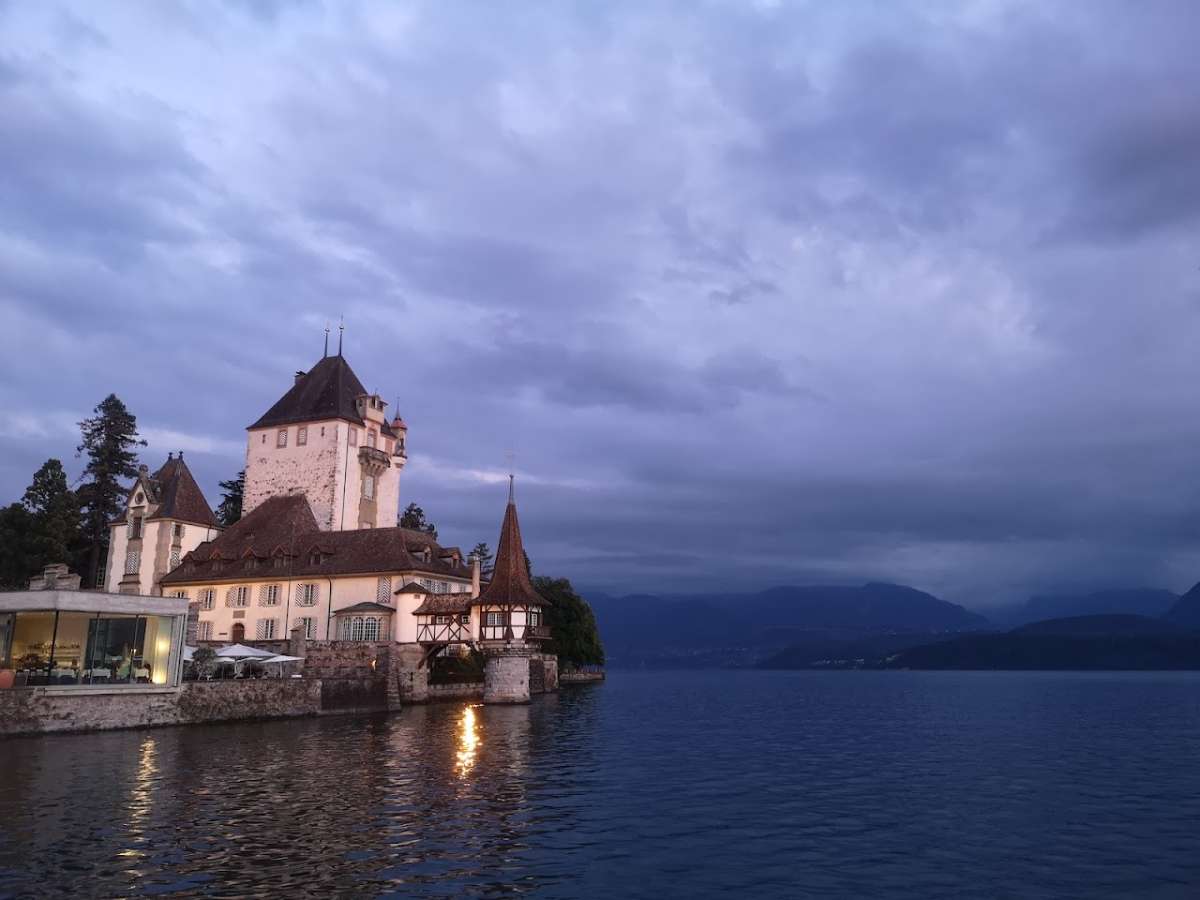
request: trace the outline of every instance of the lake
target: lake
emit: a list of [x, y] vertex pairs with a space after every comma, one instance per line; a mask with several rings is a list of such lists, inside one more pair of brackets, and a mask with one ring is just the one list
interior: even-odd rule
[[517, 709], [447, 704], [409, 708], [392, 717], [331, 718], [0, 740], [0, 896], [114, 896], [134, 893], [233, 896], [329, 895], [631, 897], [1191, 897], [1200, 892], [1200, 675], [1192, 673], [613, 672], [603, 685], [572, 688]]

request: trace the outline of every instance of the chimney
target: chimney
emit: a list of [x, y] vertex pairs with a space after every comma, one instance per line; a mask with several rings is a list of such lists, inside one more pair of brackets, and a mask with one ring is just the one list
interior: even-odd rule
[[479, 597], [481, 590], [481, 561], [478, 555], [472, 555], [472, 577], [471, 600]]
[[307, 373], [297, 370], [294, 375], [294, 383], [298, 383], [305, 375]]

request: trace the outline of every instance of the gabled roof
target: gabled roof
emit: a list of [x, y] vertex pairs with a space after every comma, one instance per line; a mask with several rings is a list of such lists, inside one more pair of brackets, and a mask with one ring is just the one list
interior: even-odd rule
[[422, 585], [418, 582], [410, 581], [392, 593], [397, 594], [431, 594], [434, 593]]
[[[320, 530], [305, 496], [298, 494], [270, 497], [214, 540], [203, 543], [183, 558], [183, 562], [162, 579], [162, 584], [186, 584], [332, 576], [336, 575], [416, 572], [465, 579], [471, 578], [470, 568], [461, 563], [455, 565], [439, 557], [441, 549], [428, 534], [397, 527], [329, 532]], [[284, 548], [287, 555], [283, 569], [261, 564], [247, 572], [242, 561], [248, 555], [260, 558], [270, 557], [279, 546]], [[425, 548], [432, 550], [428, 563], [414, 554]], [[214, 569], [214, 557], [224, 563], [219, 570]]]
[[391, 614], [397, 612], [394, 608], [377, 603], [373, 601], [363, 601], [348, 607], [336, 609], [332, 612], [334, 616], [350, 613], [382, 613]]
[[[148, 506], [152, 511], [147, 520], [172, 519], [216, 529], [220, 527], [216, 517], [182, 457], [182, 453], [176, 458], [172, 452], [162, 467], [152, 475], [142, 470], [130, 491], [130, 496], [140, 489], [145, 493]], [[125, 524], [124, 514], [109, 524]]]
[[507, 606], [534, 605], [541, 606], [546, 604], [533, 588], [525, 562], [525, 557], [511, 484], [510, 491], [495, 559], [491, 581], [472, 604]]
[[[298, 377], [293, 385], [268, 411], [249, 427], [250, 429], [332, 419], [342, 419], [358, 425], [366, 424], [358, 412], [356, 402], [359, 397], [369, 393], [341, 355], [323, 357], [308, 373]], [[390, 426], [385, 422], [380, 425], [381, 432], [389, 436], [394, 436]]]

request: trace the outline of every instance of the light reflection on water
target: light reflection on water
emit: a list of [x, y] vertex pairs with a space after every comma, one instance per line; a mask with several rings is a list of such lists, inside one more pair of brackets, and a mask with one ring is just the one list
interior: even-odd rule
[[936, 673], [694, 673], [613, 673], [608, 683], [509, 708], [439, 703], [380, 718], [329, 718], [0, 741], [0, 897], [159, 894], [268, 897], [532, 895], [554, 897], [844, 896], [1191, 897], [1200, 878], [1200, 678], [1190, 674]]
[[460, 776], [466, 776], [473, 768], [480, 741], [476, 721], [475, 707], [467, 704], [463, 709], [461, 716], [460, 735], [460, 742], [457, 754], [458, 766], [458, 772]]

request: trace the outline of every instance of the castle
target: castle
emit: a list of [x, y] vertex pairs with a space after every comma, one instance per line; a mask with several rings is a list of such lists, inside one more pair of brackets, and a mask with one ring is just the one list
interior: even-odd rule
[[179, 453], [152, 474], [144, 467], [130, 490], [124, 516], [113, 522], [104, 588], [111, 592], [187, 598], [198, 613], [197, 640], [232, 642], [285, 639], [297, 632], [306, 640], [394, 642], [420, 651], [420, 666], [434, 654], [458, 654], [470, 646], [485, 652], [490, 700], [528, 699], [529, 660], [550, 634], [543, 620], [543, 602], [530, 584], [511, 485], [490, 582], [482, 583], [479, 559], [466, 560], [458, 547], [443, 547], [427, 533], [397, 526], [400, 473], [407, 459], [405, 422], [397, 415], [389, 421], [380, 395], [367, 392], [340, 352], [325, 356], [308, 372], [297, 372], [289, 390], [247, 429], [243, 516], [224, 531]]

